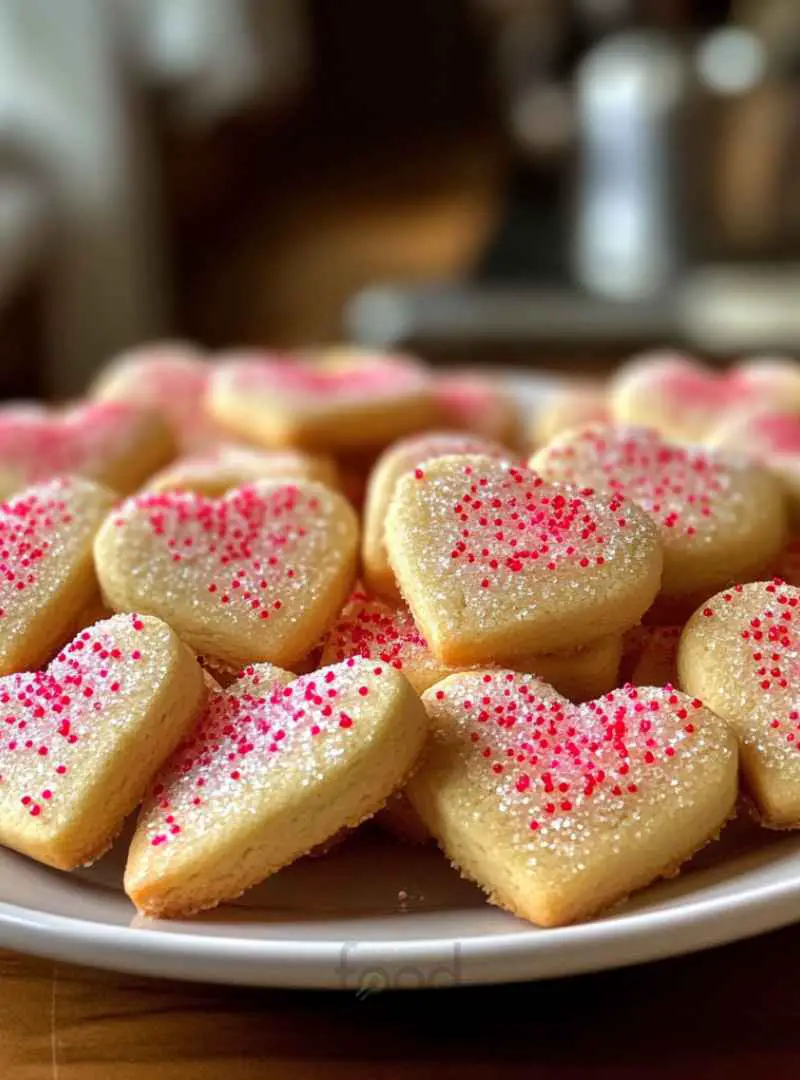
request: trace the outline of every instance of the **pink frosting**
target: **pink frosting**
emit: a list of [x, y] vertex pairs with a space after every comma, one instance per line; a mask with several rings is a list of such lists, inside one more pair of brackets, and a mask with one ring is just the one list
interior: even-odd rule
[[717, 411], [774, 404], [776, 397], [780, 392], [779, 382], [766, 371], [760, 372], [748, 369], [733, 369], [727, 372], [714, 372], [681, 360], [677, 360], [670, 364], [666, 362], [657, 372], [655, 382], [660, 393], [668, 398], [672, 406], [683, 411]]
[[408, 358], [376, 355], [364, 357], [354, 356], [352, 362], [343, 362], [328, 366], [315, 361], [288, 356], [268, 358], [264, 356], [236, 361], [235, 382], [243, 389], [263, 393], [272, 391], [299, 398], [360, 398], [365, 395], [380, 397], [422, 389], [426, 382], [424, 372], [416, 362]]
[[125, 373], [124, 384], [113, 384], [113, 391], [100, 394], [158, 410], [171, 426], [184, 448], [194, 448], [211, 444], [220, 438], [220, 432], [205, 412], [205, 401], [211, 367], [202, 357], [200, 353], [186, 347], [164, 345], [144, 347], [122, 357], [117, 362]]
[[800, 417], [792, 415], [771, 413], [754, 417], [750, 422], [750, 429], [757, 439], [760, 448], [769, 453], [782, 454], [800, 454]]
[[135, 430], [142, 424], [143, 412], [138, 406], [115, 402], [103, 402], [77, 406], [62, 413], [50, 413], [45, 410], [36, 411], [26, 406], [19, 408], [13, 405], [0, 409], [0, 461], [4, 467], [18, 470], [26, 482], [33, 482], [61, 473], [90, 473], [110, 455], [121, 452]]

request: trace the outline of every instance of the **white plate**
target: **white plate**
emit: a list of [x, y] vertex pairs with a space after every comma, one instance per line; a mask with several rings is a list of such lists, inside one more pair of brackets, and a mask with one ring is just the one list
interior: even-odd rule
[[[405, 848], [373, 835], [358, 836], [325, 858], [303, 860], [234, 903], [211, 913], [181, 922], [155, 922], [137, 916], [120, 887], [125, 841], [95, 868], [68, 876], [49, 870], [13, 853], [0, 851], [0, 945], [72, 962], [158, 976], [266, 986], [339, 988], [367, 990], [536, 979], [625, 965], [711, 946], [781, 926], [800, 918], [800, 835], [776, 836], [737, 821], [677, 879], [651, 887], [605, 917], [573, 927], [541, 931], [486, 904], [481, 893], [456, 875], [436, 851]], [[534, 408], [556, 380], [514, 379], [516, 397]]]
[[8, 852], [0, 852], [0, 944], [62, 960], [144, 974], [264, 986], [340, 988], [358, 990], [536, 979], [624, 965], [708, 947], [789, 923], [800, 915], [800, 836], [754, 835], [754, 827], [734, 824], [724, 839], [701, 855], [696, 866], [675, 879], [650, 888], [605, 917], [573, 927], [542, 931], [487, 905], [478, 889], [461, 880], [434, 850], [411, 850], [372, 836], [354, 838], [344, 848], [321, 859], [307, 859], [246, 894], [242, 901], [187, 921], [155, 922], [138, 917], [120, 889], [124, 843], [93, 869], [66, 876]]

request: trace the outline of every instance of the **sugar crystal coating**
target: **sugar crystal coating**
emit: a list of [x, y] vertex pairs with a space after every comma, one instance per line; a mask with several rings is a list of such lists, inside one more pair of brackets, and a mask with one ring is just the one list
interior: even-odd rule
[[[652, 600], [660, 579], [661, 555], [655, 531], [643, 514], [620, 494], [548, 484], [531, 470], [484, 458], [464, 456], [439, 458], [399, 481], [387, 521], [386, 535], [390, 558], [402, 590], [436, 656], [450, 662], [499, 660], [504, 654], [493, 649], [515, 647], [513, 655], [569, 649], [635, 623]], [[448, 655], [447, 642], [456, 640], [470, 648], [469, 641], [477, 642], [474, 654]]]
[[531, 464], [550, 480], [594, 486], [625, 495], [648, 513], [660, 530], [666, 560], [662, 590], [668, 597], [698, 591], [707, 596], [730, 580], [760, 573], [768, 565], [781, 543], [785, 522], [780, 490], [771, 478], [747, 462], [718, 452], [670, 443], [652, 429], [598, 424], [566, 433], [536, 455]]
[[130, 720], [126, 705], [164, 680], [168, 662], [164, 649], [168, 628], [148, 625], [137, 613], [116, 617], [85, 630], [67, 645], [44, 671], [19, 673], [0, 679], [0, 807], [7, 813], [15, 808], [45, 825], [61, 816], [64, 797], [75, 793], [73, 773], [77, 770], [87, 780], [98, 758], [98, 743], [108, 743]]
[[573, 706], [541, 680], [509, 671], [486, 671], [450, 676], [422, 696], [435, 731], [426, 758], [406, 789], [412, 803], [455, 864], [485, 888], [496, 902], [545, 926], [559, 925], [589, 915], [675, 868], [718, 832], [733, 808], [737, 789], [737, 754], [735, 740], [725, 724], [695, 700], [668, 687], [637, 688], [627, 685], [583, 705]]
[[326, 767], [332, 766], [344, 753], [341, 735], [357, 728], [360, 712], [381, 701], [392, 686], [383, 687], [385, 667], [352, 658], [342, 663], [299, 678], [268, 665], [248, 666], [234, 686], [212, 693], [205, 710], [187, 739], [181, 744], [154, 783], [144, 809], [138, 830], [156, 850], [181, 838], [195, 839], [224, 824], [229, 813], [254, 813], [261, 800], [286, 780], [278, 764], [285, 770], [287, 755], [297, 769], [291, 781], [295, 790], [314, 781]]
[[[124, 505], [114, 519], [116, 528], [125, 529], [133, 512], [144, 512], [151, 535], [162, 540], [172, 563], [203, 567], [207, 571], [204, 582], [207, 593], [222, 607], [229, 605], [255, 612], [265, 621], [282, 608], [284, 592], [296, 588], [302, 579], [300, 562], [294, 557], [297, 542], [310, 536], [310, 517], [320, 508], [317, 495], [307, 496], [292, 484], [285, 484], [261, 496], [248, 485], [237, 491], [230, 501], [207, 499], [199, 495], [140, 495]], [[309, 526], [297, 520], [297, 511], [309, 514]], [[316, 552], [312, 550], [305, 557], [310, 560]]]
[[[621, 531], [628, 527], [624, 499], [612, 495], [600, 505], [587, 501], [594, 493], [590, 491], [556, 490], [547, 486], [543, 479], [522, 468], [511, 466], [504, 469], [498, 486], [478, 468], [466, 462], [458, 480], [440, 493], [444, 502], [452, 488], [455, 496], [448, 507], [456, 538], [449, 552], [450, 561], [459, 565], [476, 566], [486, 575], [480, 582], [484, 590], [499, 580], [505, 583], [531, 563], [540, 563], [543, 568], [554, 573], [564, 564], [580, 568], [605, 565], [607, 548], [613, 547], [616, 537], [608, 536], [604, 524], [613, 525], [611, 515], [616, 515], [616, 525]], [[421, 484], [425, 484], [425, 472], [420, 468], [414, 478]]]
[[625, 495], [644, 509], [669, 536], [669, 531], [693, 537], [712, 518], [723, 513], [732, 520], [737, 512], [734, 488], [736, 474], [725, 459], [701, 448], [667, 443], [654, 431], [644, 428], [592, 425], [567, 435], [536, 457], [536, 463], [546, 476], [568, 483], [601, 487]]
[[499, 459], [510, 459], [510, 451], [499, 443], [467, 432], [451, 431], [429, 431], [399, 440], [388, 447], [378, 459], [369, 477], [364, 513], [363, 538], [363, 560], [366, 583], [377, 592], [395, 598], [399, 596], [389, 562], [384, 538], [386, 515], [399, 478], [407, 472], [413, 472], [419, 480], [425, 462], [439, 457], [456, 454], [478, 454]]
[[[0, 665], [7, 669], [20, 660], [26, 663], [39, 659], [55, 631], [57, 638], [60, 624], [78, 613], [70, 610], [70, 604], [79, 607], [89, 600], [93, 583], [89, 573], [92, 539], [111, 504], [110, 494], [90, 481], [77, 478], [61, 478], [31, 487], [0, 505]], [[80, 576], [85, 594], [72, 596], [76, 574]], [[50, 613], [51, 626], [38, 626], [43, 616]], [[65, 589], [70, 595], [65, 601]]]
[[328, 623], [327, 605], [333, 605], [332, 618], [351, 581], [357, 537], [354, 515], [344, 500], [319, 484], [273, 480], [240, 487], [219, 500], [188, 492], [144, 493], [123, 503], [98, 538], [96, 549], [101, 583], [117, 608], [136, 607], [164, 617], [196, 648], [233, 664], [261, 658], [287, 663], [300, 659]]
[[[356, 588], [323, 643], [321, 664], [339, 662], [353, 656], [380, 661], [403, 673], [419, 694], [461, 667], [447, 666], [436, 659], [406, 605], [394, 606], [370, 595], [361, 588]], [[604, 639], [590, 644], [587, 648], [561, 654], [534, 654], [519, 658], [518, 670], [534, 672], [556, 686], [568, 697], [583, 700], [614, 685], [621, 648], [619, 641]]]
[[416, 626], [407, 608], [392, 606], [369, 596], [364, 590], [356, 589], [351, 595], [346, 606], [325, 641], [325, 655], [329, 663], [336, 663], [356, 655], [390, 664], [397, 670], [402, 670], [412, 657], [419, 663], [427, 657], [433, 664], [424, 638]]
[[[48, 559], [52, 561], [58, 557], [58, 535], [65, 527], [77, 524], [74, 509], [68, 501], [68, 489], [64, 483], [58, 481], [45, 487], [30, 489], [18, 497], [0, 505], [0, 620], [8, 618], [8, 608], [21, 599], [21, 595], [39, 582], [39, 568]], [[84, 536], [92, 536], [91, 524], [87, 521]]]
[[322, 665], [340, 662], [355, 657], [381, 662], [404, 674], [416, 691], [420, 693], [452, 671], [435, 659], [406, 606], [395, 607], [371, 596], [360, 588], [356, 588], [335, 623], [324, 640], [321, 661]]
[[[471, 772], [497, 778], [490, 781], [502, 810], [512, 810], [527, 830], [538, 834], [534, 845], [586, 843], [594, 826], [625, 820], [627, 797], [639, 793], [643, 800], [666, 805], [683, 797], [680, 777], [673, 779], [673, 761], [690, 771], [694, 759], [720, 753], [730, 755], [730, 747], [714, 732], [710, 735], [696, 725], [694, 717], [702, 703], [671, 689], [637, 688], [627, 685], [585, 705], [575, 706], [535, 678], [510, 672], [487, 672], [468, 678], [452, 678], [429, 691], [425, 699], [434, 717], [448, 717], [438, 737], [448, 739], [454, 729], [462, 740], [461, 751]], [[519, 841], [528, 844], [524, 831], [519, 832]]]
[[[771, 581], [733, 587], [712, 598], [696, 613], [685, 634], [680, 649], [702, 647], [709, 680], [720, 681], [725, 691], [718, 697], [709, 698], [709, 705], [734, 723], [740, 738], [757, 752], [762, 762], [778, 764], [780, 759], [788, 758], [800, 762], [800, 592], [779, 579]], [[800, 775], [798, 771], [798, 790], [800, 794]]]

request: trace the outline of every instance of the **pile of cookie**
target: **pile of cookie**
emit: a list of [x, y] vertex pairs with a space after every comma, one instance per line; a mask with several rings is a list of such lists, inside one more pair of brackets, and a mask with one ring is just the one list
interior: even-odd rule
[[800, 827], [800, 588], [800, 549], [790, 536], [800, 490], [800, 364], [764, 359], [719, 375], [682, 356], [659, 354], [630, 361], [606, 384], [568, 384], [529, 419], [493, 379], [469, 373], [439, 376], [414, 358], [339, 348], [278, 356], [252, 350], [210, 358], [177, 342], [144, 347], [111, 363], [83, 400], [50, 409], [28, 402], [0, 407], [0, 765], [0, 843], [62, 870], [99, 859], [138, 810], [123, 883], [136, 908], [153, 917], [178, 917], [219, 905], [308, 853], [323, 850], [369, 818], [402, 843], [438, 843], [447, 858], [499, 905], [544, 927], [586, 918], [680, 866], [725, 827], [745, 798], [766, 827]]

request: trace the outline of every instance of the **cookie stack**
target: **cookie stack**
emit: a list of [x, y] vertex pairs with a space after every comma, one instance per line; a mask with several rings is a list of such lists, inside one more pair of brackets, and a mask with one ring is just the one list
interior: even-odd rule
[[[741, 757], [746, 795], [765, 825], [800, 825], [800, 718], [794, 705], [800, 683], [799, 591], [771, 578], [780, 563], [791, 568], [792, 444], [785, 424], [800, 422], [800, 368], [784, 359], [745, 364], [723, 378], [671, 354], [636, 360], [607, 386], [567, 387], [532, 421], [486, 376], [437, 377], [416, 358], [338, 348], [286, 356], [253, 352], [207, 357], [189, 345], [166, 342], [113, 361], [84, 401], [53, 410], [27, 403], [0, 409], [0, 583], [0, 843], [65, 871], [99, 858], [138, 808], [125, 877], [125, 890], [144, 914], [169, 918], [216, 906], [371, 817], [404, 842], [437, 842], [448, 859], [502, 906], [545, 927], [585, 918], [681, 865], [723, 828], [737, 806]], [[527, 426], [538, 440], [530, 459], [516, 440]], [[781, 461], [775, 447], [781, 406]]]

